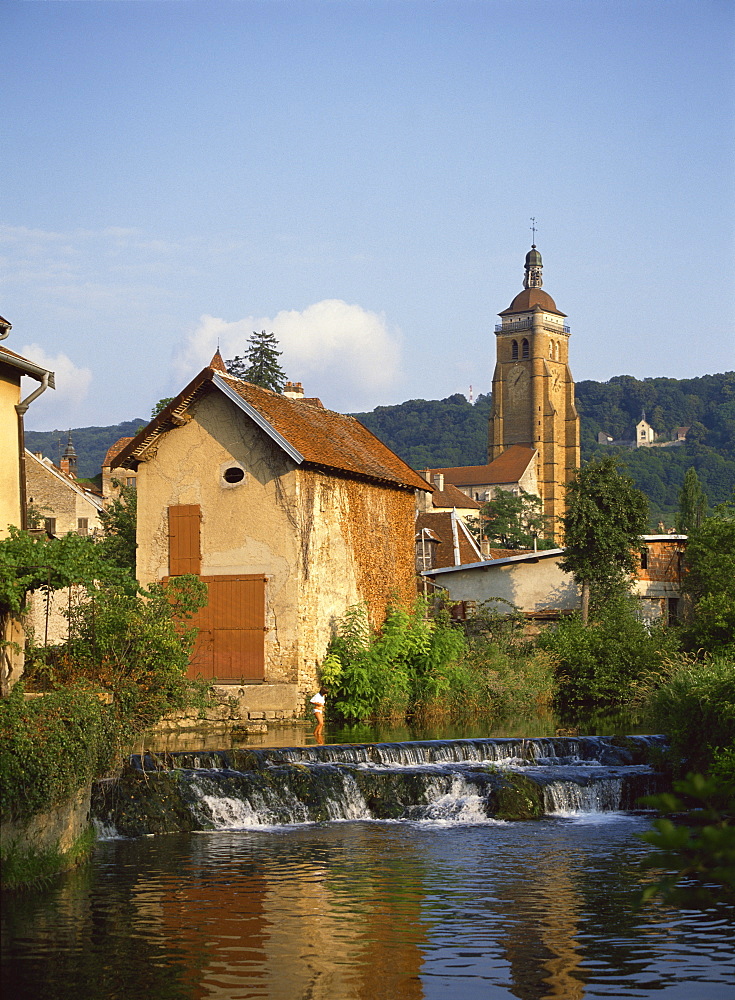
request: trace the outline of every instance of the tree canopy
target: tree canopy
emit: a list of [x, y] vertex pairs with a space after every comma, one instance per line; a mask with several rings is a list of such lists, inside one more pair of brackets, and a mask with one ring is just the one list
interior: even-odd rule
[[646, 530], [648, 519], [648, 503], [646, 498], [634, 485], [630, 477], [620, 474], [616, 458], [610, 456], [584, 464], [577, 472], [566, 488], [566, 512], [563, 518], [565, 552], [561, 564], [583, 588], [583, 617], [586, 617], [586, 600], [591, 586], [601, 591], [625, 585], [635, 569], [635, 552], [641, 549], [641, 536]]
[[694, 467], [690, 467], [686, 472], [683, 485], [679, 492], [679, 509], [676, 520], [676, 528], [679, 533], [689, 534], [699, 527], [707, 509], [707, 498]]
[[262, 330], [260, 334], [254, 331], [249, 340], [244, 356], [238, 356], [225, 362], [227, 369], [230, 374], [264, 388], [280, 393], [283, 389], [286, 382], [286, 376], [277, 359], [283, 354], [278, 349], [278, 342], [274, 334]]
[[547, 547], [549, 543], [545, 542], [544, 537], [547, 531], [546, 520], [542, 513], [542, 503], [539, 497], [520, 489], [517, 494], [507, 490], [499, 490], [493, 499], [484, 505], [476, 521], [477, 531], [484, 538], [497, 543], [501, 547], [511, 549], [526, 549], [533, 548], [535, 540], [539, 548]]
[[710, 651], [722, 649], [735, 650], [735, 503], [719, 505], [711, 517], [705, 518], [689, 537], [686, 554], [686, 570], [682, 587], [693, 599], [693, 620], [687, 630], [687, 638], [693, 648], [704, 648]]

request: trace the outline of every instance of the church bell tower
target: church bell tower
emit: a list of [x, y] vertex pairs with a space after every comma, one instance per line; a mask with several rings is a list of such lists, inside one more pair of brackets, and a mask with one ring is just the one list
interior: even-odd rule
[[580, 465], [580, 442], [579, 419], [574, 400], [574, 383], [568, 364], [569, 327], [565, 323], [566, 316], [557, 307], [553, 299], [542, 287], [542, 258], [534, 243], [526, 256], [523, 289], [500, 315], [502, 322], [496, 326], [496, 362], [492, 387], [492, 406], [489, 421], [489, 461], [493, 461], [511, 445], [530, 446], [536, 450], [538, 488], [550, 533], [558, 541], [561, 536], [560, 518], [564, 512], [564, 488]]

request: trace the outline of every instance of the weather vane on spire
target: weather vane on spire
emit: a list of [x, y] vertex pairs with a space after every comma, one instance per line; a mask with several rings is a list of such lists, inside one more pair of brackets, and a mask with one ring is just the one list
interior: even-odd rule
[[532, 225], [531, 229], [532, 231], [532, 246], [535, 247], [535, 240], [536, 224], [535, 226], [536, 221], [535, 217], [531, 217]]

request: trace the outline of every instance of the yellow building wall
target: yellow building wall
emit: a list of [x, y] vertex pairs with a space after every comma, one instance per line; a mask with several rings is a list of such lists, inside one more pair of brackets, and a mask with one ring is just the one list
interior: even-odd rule
[[0, 365], [0, 538], [7, 537], [9, 525], [21, 526], [19, 449], [18, 432], [18, 416], [14, 406], [20, 401], [20, 378], [8, 368]]

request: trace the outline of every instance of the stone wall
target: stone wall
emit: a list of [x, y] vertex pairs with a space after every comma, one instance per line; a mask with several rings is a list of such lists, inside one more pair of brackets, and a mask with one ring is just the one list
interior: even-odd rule
[[68, 851], [85, 831], [89, 825], [91, 785], [81, 789], [67, 800], [48, 812], [40, 813], [23, 822], [5, 822], [0, 827], [0, 845], [4, 854], [15, 844], [23, 848], [23, 852], [57, 850], [61, 853]]

